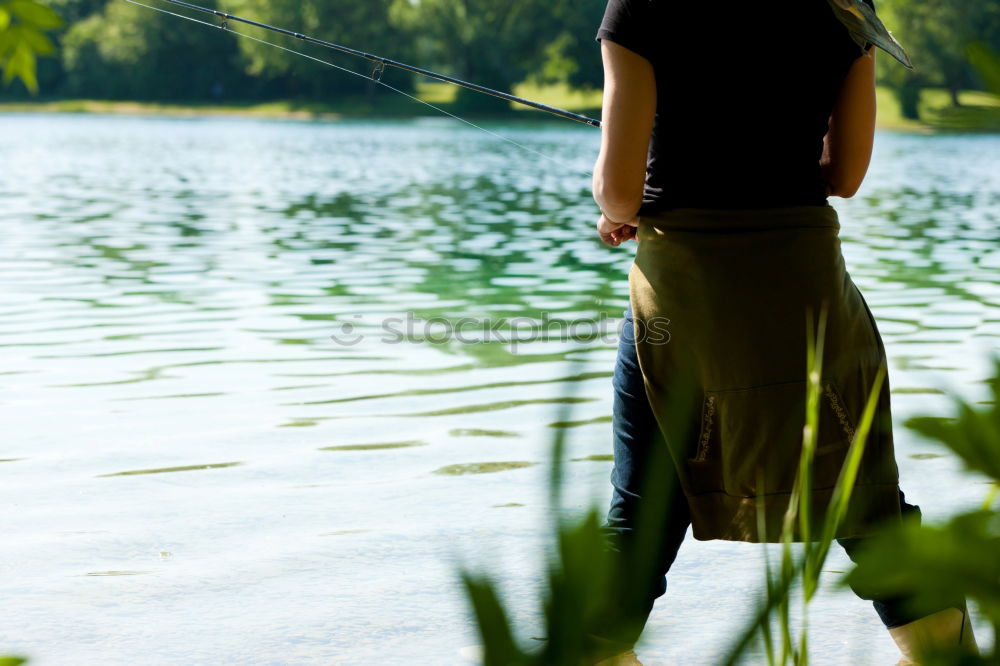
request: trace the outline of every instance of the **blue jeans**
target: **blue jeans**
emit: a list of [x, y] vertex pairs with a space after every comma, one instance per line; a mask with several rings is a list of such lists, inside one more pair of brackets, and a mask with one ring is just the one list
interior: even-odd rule
[[[675, 559], [691, 520], [686, 499], [676, 478], [676, 471], [647, 398], [635, 346], [632, 315], [630, 306], [626, 311], [613, 380], [614, 393], [613, 412], [614, 466], [610, 477], [614, 490], [607, 519], [602, 528], [611, 550], [621, 555], [618, 589], [622, 591], [622, 608], [615, 610], [637, 620], [627, 645], [636, 641], [655, 600], [667, 591], [666, 575]], [[877, 598], [854, 588], [855, 594], [872, 602], [882, 622], [888, 627], [895, 627], [918, 619], [901, 610], [905, 597]], [[865, 538], [837, 539], [852, 560]], [[908, 504], [900, 490], [900, 503], [903, 514], [915, 513], [919, 522], [919, 506]], [[642, 572], [651, 572], [641, 579]], [[651, 479], [645, 488], [645, 478]]]

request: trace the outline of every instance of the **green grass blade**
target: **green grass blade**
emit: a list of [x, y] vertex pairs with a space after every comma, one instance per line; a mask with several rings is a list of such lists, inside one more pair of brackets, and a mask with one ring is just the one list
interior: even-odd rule
[[883, 363], [877, 372], [860, 421], [850, 446], [846, 460], [841, 470], [830, 501], [822, 529], [822, 537], [818, 546], [813, 552], [813, 569], [817, 571], [822, 567], [837, 530], [847, 511], [862, 458], [864, 453], [882, 388], [887, 372], [887, 366]]
[[483, 644], [483, 666], [507, 666], [523, 662], [524, 656], [515, 644], [510, 624], [505, 611], [497, 596], [492, 583], [486, 578], [462, 571], [461, 578], [478, 623]]

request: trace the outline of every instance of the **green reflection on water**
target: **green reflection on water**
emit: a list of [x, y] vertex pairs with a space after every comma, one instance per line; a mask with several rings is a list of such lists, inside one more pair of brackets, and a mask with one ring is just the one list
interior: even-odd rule
[[200, 465], [181, 466], [151, 469], [133, 470], [107, 474], [99, 475], [96, 478], [150, 474], [178, 472], [220, 468], [230, 467], [242, 465], [242, 462], [227, 462], [225, 463], [219, 463]]
[[419, 440], [411, 440], [409, 441], [363, 444], [342, 445], [322, 447], [317, 450], [330, 451], [376, 450], [414, 447], [427, 445], [427, 443]]
[[560, 398], [528, 400], [512, 400], [442, 409], [420, 412], [397, 414], [395, 416], [417, 417], [454, 415], [501, 410], [529, 405], [552, 404], [570, 404], [597, 401], [597, 398], [587, 398], [566, 397]]
[[524, 461], [506, 461], [504, 462], [481, 462], [475, 463], [453, 464], [436, 469], [432, 473], [447, 475], [458, 475], [488, 473], [517, 469], [536, 465], [539, 463]]
[[449, 431], [449, 435], [456, 437], [520, 437], [520, 433], [501, 430], [494, 430], [470, 428], [456, 428]]
[[549, 427], [558, 428], [568, 428], [577, 427], [595, 424], [612, 423], [612, 415], [607, 415], [583, 420], [561, 421], [554, 422], [549, 424]]
[[482, 384], [430, 389], [413, 389], [405, 391], [364, 395], [317, 401], [297, 402], [296, 405], [318, 405], [397, 397], [429, 395], [508, 387], [579, 381], [583, 381], [596, 378], [604, 378], [612, 376], [612, 372], [586, 372], [560, 378], [496, 382]]
[[372, 530], [366, 529], [343, 529], [345, 530], [340, 530], [329, 532], [319, 534], [318, 536], [337, 536], [370, 532]]

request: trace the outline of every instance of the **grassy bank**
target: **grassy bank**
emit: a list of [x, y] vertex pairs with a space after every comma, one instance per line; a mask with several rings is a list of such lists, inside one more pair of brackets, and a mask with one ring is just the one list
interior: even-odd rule
[[907, 131], [931, 132], [963, 130], [970, 131], [1000, 131], [1000, 97], [979, 91], [961, 91], [959, 95], [960, 107], [952, 106], [948, 90], [937, 88], [922, 89], [918, 108], [921, 120], [917, 121], [904, 118], [901, 113], [900, 105], [892, 91], [880, 86], [877, 90], [878, 118], [879, 129]]
[[[88, 100], [83, 99], [0, 102], [0, 112], [97, 113], [157, 115], [184, 117], [230, 116], [312, 120], [334, 120], [348, 118], [397, 118], [440, 114], [435, 110], [393, 92], [379, 91], [373, 96], [344, 98], [333, 102], [293, 101], [204, 103], [170, 103]], [[980, 91], [962, 91], [959, 97], [963, 107], [952, 107], [948, 93], [943, 89], [929, 88], [922, 91], [920, 105], [921, 120], [916, 121], [904, 118], [894, 94], [881, 86], [878, 90], [878, 125], [880, 129], [923, 132], [954, 131], [1000, 131], [1000, 98]], [[543, 103], [595, 117], [600, 114], [601, 92], [574, 90], [564, 85], [542, 86], [522, 84], [514, 88], [514, 94]], [[448, 84], [425, 83], [418, 85], [416, 95], [419, 99], [460, 115], [465, 115], [455, 104], [457, 88]], [[510, 118], [550, 119], [563, 121], [526, 107], [512, 104]]]

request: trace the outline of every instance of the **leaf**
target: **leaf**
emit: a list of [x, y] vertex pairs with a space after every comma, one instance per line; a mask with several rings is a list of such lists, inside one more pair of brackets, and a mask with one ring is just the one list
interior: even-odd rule
[[874, 11], [864, 3], [857, 0], [827, 0], [834, 14], [844, 25], [856, 43], [863, 48], [866, 42], [875, 44], [912, 71], [913, 66], [906, 52], [887, 29]]
[[505, 611], [496, 594], [492, 583], [485, 578], [462, 571], [461, 576], [469, 600], [474, 610], [483, 641], [483, 666], [506, 666], [523, 661], [523, 656], [514, 642], [510, 625]]
[[967, 49], [967, 55], [970, 62], [974, 66], [988, 88], [995, 94], [1000, 95], [1000, 56], [991, 51], [989, 47], [984, 44], [976, 42], [969, 45]]
[[16, 26], [0, 32], [0, 60], [2, 60], [12, 52], [17, 43], [15, 37], [17, 33]]
[[[887, 369], [883, 364], [878, 371], [845, 461], [835, 486], [822, 529], [822, 537], [819, 544], [807, 552], [807, 558], [814, 558], [814, 563], [806, 570], [818, 574], [827, 556], [837, 528], [843, 520], [847, 510], [871, 428], [878, 403], [881, 389]], [[813, 581], [804, 581], [814, 590], [819, 583], [818, 578]]]
[[54, 45], [50, 39], [42, 32], [34, 28], [26, 27], [22, 27], [20, 34], [22, 41], [26, 44], [34, 51], [35, 55], [53, 55], [56, 50]]
[[16, 72], [11, 66], [9, 62], [7, 63], [1, 63], [3, 66], [3, 80], [4, 86], [8, 84], [14, 79]]
[[1000, 513], [989, 511], [978, 511], [957, 516], [944, 526], [921, 526], [912, 521], [873, 536], [858, 555], [858, 566], [841, 581], [850, 585], [866, 597], [902, 594], [909, 598], [907, 611], [912, 611], [918, 616], [935, 612], [969, 597], [977, 599], [982, 612], [994, 623], [1000, 623], [1000, 546]]
[[9, 26], [11, 19], [10, 13], [3, 7], [0, 7], [0, 34]]
[[62, 27], [63, 23], [59, 15], [52, 9], [31, 0], [12, 0], [9, 4], [10, 10], [24, 22], [42, 30], [54, 30]]
[[557, 536], [558, 544], [558, 560], [549, 565], [549, 596], [546, 602], [546, 614], [548, 639], [544, 663], [575, 664], [588, 657], [587, 651], [599, 648], [592, 639], [594, 634], [610, 640], [623, 628], [612, 609], [619, 610], [630, 605], [624, 590], [612, 596], [612, 561], [600, 528], [600, 518], [596, 509], [591, 508], [581, 520], [560, 524]]
[[23, 43], [18, 43], [5, 66], [4, 77], [4, 82], [8, 83], [15, 77], [20, 78], [28, 90], [33, 94], [37, 93], [38, 88], [36, 74], [36, 64], [34, 56], [30, 49]]
[[994, 373], [990, 383], [994, 398], [992, 408], [985, 410], [977, 410], [961, 399], [956, 400], [958, 414], [956, 418], [915, 417], [906, 421], [906, 426], [949, 448], [962, 458], [969, 469], [983, 473], [1000, 482], [1000, 357], [995, 362]]
[[5, 656], [0, 658], [0, 666], [19, 666], [27, 662], [27, 659], [19, 657], [13, 656]]

